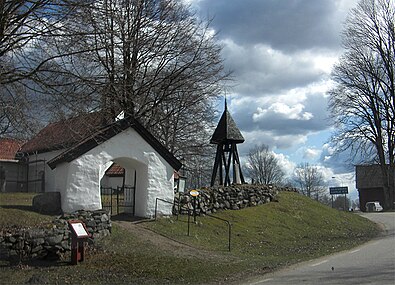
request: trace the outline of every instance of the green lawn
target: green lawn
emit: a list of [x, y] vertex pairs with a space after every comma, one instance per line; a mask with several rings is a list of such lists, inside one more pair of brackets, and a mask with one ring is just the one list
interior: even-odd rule
[[0, 193], [0, 228], [21, 227], [29, 227], [42, 225], [52, 221], [54, 218], [54, 216], [43, 215], [38, 213], [33, 210], [32, 203], [33, 197], [38, 193]]
[[[258, 263], [261, 267], [276, 268], [350, 248], [360, 244], [376, 236], [379, 230], [376, 225], [356, 214], [334, 210], [301, 195], [289, 192], [284, 192], [279, 195], [279, 202], [274, 202], [257, 207], [248, 208], [237, 211], [224, 211], [215, 215], [224, 219], [231, 221], [232, 225], [231, 253], [242, 259], [251, 261], [248, 266]], [[226, 223], [209, 217], [197, 217], [197, 223], [192, 225], [190, 229], [190, 236], [186, 236], [187, 230], [186, 217], [181, 217], [178, 222], [176, 218], [163, 218], [155, 223], [147, 224], [149, 228], [163, 235], [203, 248], [215, 251], [226, 251], [228, 240]]]
[[[69, 266], [69, 256], [65, 256], [62, 261], [26, 262], [16, 265], [0, 258], [0, 279], [12, 284], [26, 283], [31, 277], [41, 278], [40, 283], [57, 284], [190, 284], [224, 283], [247, 278], [252, 275], [261, 274], [294, 263], [353, 247], [370, 239], [378, 234], [378, 228], [372, 223], [355, 214], [333, 210], [298, 194], [284, 192], [279, 195], [279, 201], [238, 211], [224, 211], [215, 215], [231, 221], [232, 227], [231, 252], [228, 252], [227, 244], [228, 240], [226, 223], [209, 217], [198, 217], [197, 223], [191, 225], [190, 236], [187, 236], [187, 228], [186, 217], [174, 218], [162, 218], [157, 221], [138, 224], [137, 230], [131, 232], [114, 222], [112, 235], [99, 243], [95, 249], [90, 251], [85, 261], [77, 266]], [[20, 222], [18, 216], [13, 217], [6, 211], [13, 210], [20, 211], [17, 215], [25, 215], [24, 222], [36, 224], [37, 219], [52, 219], [52, 217], [40, 215], [19, 207], [9, 199], [4, 203], [5, 195], [0, 195], [0, 214], [7, 213], [8, 218], [1, 221], [2, 225], [16, 224]], [[182, 243], [179, 248], [154, 243], [146, 236], [139, 234], [139, 226], [142, 231], [152, 230], [161, 236], [169, 237], [177, 246], [177, 241]], [[13, 208], [1, 208], [7, 204]]]

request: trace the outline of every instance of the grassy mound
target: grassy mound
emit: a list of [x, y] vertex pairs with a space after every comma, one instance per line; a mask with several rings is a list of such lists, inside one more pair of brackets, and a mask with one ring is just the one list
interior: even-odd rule
[[[237, 211], [222, 211], [215, 216], [232, 221], [231, 252], [228, 251], [228, 230], [225, 222], [207, 216], [197, 218], [197, 223], [190, 225], [190, 236], [187, 236], [187, 228], [186, 217], [161, 218], [158, 221], [131, 225], [126, 222], [114, 222], [112, 235], [99, 243], [99, 247], [89, 252], [85, 261], [76, 266], [71, 266], [67, 255], [63, 261], [30, 262], [16, 265], [0, 258], [0, 280], [6, 280], [11, 284], [23, 284], [35, 278], [42, 277], [41, 283], [54, 284], [190, 284], [226, 283], [257, 274], [261, 274], [287, 265], [356, 246], [377, 235], [378, 229], [375, 224], [355, 214], [334, 210], [295, 193], [284, 192], [280, 194], [276, 202]], [[2, 208], [6, 202], [1, 201], [0, 214], [7, 213], [7, 219], [2, 219], [2, 225], [17, 224], [21, 214], [25, 215], [23, 224], [36, 222], [37, 214], [14, 205], [10, 208]], [[20, 211], [12, 217], [8, 210]]]
[[[279, 201], [256, 207], [252, 207], [237, 211], [224, 211], [216, 214], [216, 216], [230, 221], [232, 225], [231, 248], [231, 253], [246, 261], [246, 268], [263, 268], [276, 269], [283, 266], [329, 254], [354, 247], [376, 236], [379, 230], [375, 224], [353, 213], [342, 212], [330, 208], [299, 194], [290, 192], [282, 192], [279, 196]], [[178, 221], [174, 218], [163, 218], [154, 223], [148, 225], [153, 231], [188, 244], [192, 244], [198, 248], [207, 249], [214, 251], [226, 251], [228, 240], [226, 223], [209, 217], [197, 217], [197, 223], [191, 225], [190, 236], [186, 236], [187, 230], [186, 217], [182, 217]]]

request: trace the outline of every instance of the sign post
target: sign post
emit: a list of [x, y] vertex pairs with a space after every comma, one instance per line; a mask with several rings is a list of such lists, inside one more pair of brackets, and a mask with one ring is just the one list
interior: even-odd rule
[[70, 230], [71, 230], [71, 262], [72, 265], [77, 265], [79, 261], [83, 261], [85, 257], [85, 244], [87, 240], [90, 236], [83, 222], [79, 220], [69, 220], [68, 222]]
[[190, 194], [193, 198], [193, 209], [194, 223], [196, 223], [196, 200], [198, 195], [199, 197], [199, 192], [196, 190], [192, 190], [191, 189]]
[[344, 211], [346, 211], [346, 201], [348, 192], [348, 188], [347, 186], [345, 187], [331, 187], [329, 188], [331, 197], [332, 199], [332, 209], [333, 207], [333, 195], [337, 195], [344, 194]]

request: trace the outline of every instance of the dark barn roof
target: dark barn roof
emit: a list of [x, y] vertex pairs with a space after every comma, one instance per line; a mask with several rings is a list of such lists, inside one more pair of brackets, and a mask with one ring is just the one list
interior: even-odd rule
[[22, 146], [21, 151], [29, 154], [46, 152], [65, 149], [75, 145], [76, 144], [86, 137], [95, 133], [102, 125], [102, 116], [99, 112], [95, 112], [77, 116], [72, 118], [49, 124], [38, 133], [34, 138], [30, 140]]
[[210, 141], [211, 144], [234, 143], [242, 143], [244, 142], [244, 138], [241, 133], [232, 117], [228, 111], [227, 108], [226, 101], [225, 104], [225, 109]]

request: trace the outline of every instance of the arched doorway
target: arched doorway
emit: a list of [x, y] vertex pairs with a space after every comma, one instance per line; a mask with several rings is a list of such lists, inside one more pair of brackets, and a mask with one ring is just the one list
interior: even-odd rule
[[102, 208], [108, 210], [113, 215], [117, 215], [122, 213], [126, 213], [134, 216], [142, 210], [137, 206], [136, 210], [136, 198], [140, 198], [138, 188], [141, 192], [145, 187], [143, 179], [147, 176], [147, 168], [145, 164], [134, 159], [123, 157], [114, 159], [104, 165], [105, 172], [100, 179], [100, 187]]

